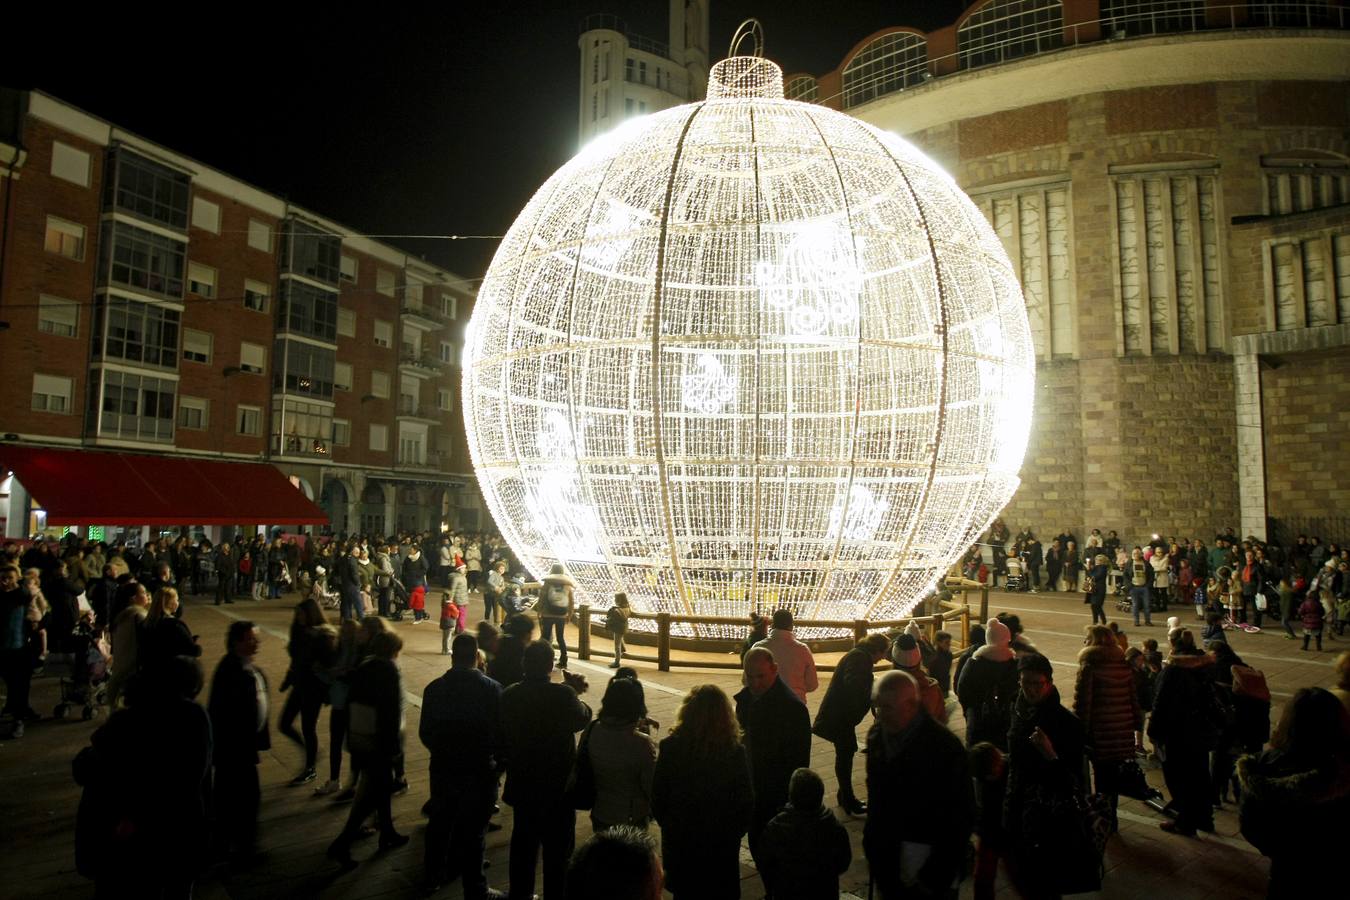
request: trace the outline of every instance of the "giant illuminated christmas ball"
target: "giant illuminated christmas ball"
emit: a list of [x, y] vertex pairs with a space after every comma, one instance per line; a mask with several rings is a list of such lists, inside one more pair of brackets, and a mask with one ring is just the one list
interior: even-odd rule
[[463, 397], [469, 444], [480, 486], [496, 522], [521, 561], [537, 576], [561, 561], [576, 580], [578, 599], [606, 608], [620, 589], [639, 610], [725, 616], [789, 606], [802, 618], [878, 620], [906, 615], [1001, 509], [1016, 489], [1031, 418], [1034, 349], [1016, 272], [987, 221], [945, 172], [905, 141], [828, 108], [783, 99], [781, 70], [758, 57], [732, 57], [713, 67], [707, 99], [630, 121], [589, 145], [542, 186], [507, 233], [483, 281], [467, 334]]

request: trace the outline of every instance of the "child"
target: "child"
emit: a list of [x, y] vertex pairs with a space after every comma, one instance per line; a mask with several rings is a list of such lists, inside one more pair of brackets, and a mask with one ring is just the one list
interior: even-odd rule
[[1228, 643], [1222, 624], [1222, 615], [1212, 611], [1206, 614], [1206, 624], [1202, 632], [1202, 643], [1217, 642]]
[[976, 782], [976, 811], [975, 832], [979, 838], [974, 867], [974, 897], [978, 900], [993, 900], [999, 859], [1003, 851], [1004, 839], [1002, 820], [1006, 765], [1003, 754], [996, 746], [988, 742], [978, 742], [967, 751], [971, 769]]
[[1188, 560], [1184, 558], [1179, 561], [1177, 592], [1182, 603], [1193, 604], [1195, 595], [1198, 585], [1198, 581], [1194, 576]]
[[606, 615], [605, 623], [606, 627], [612, 634], [614, 642], [614, 659], [609, 668], [620, 669], [624, 645], [624, 641], [628, 625], [630, 610], [628, 598], [625, 592], [617, 592], [614, 597], [614, 604]]
[[441, 604], [440, 628], [442, 633], [442, 655], [450, 655], [450, 644], [453, 634], [458, 633], [463, 627], [456, 628], [460, 625], [460, 608], [452, 601], [448, 592], [442, 592]]
[[1159, 645], [1157, 639], [1149, 638], [1142, 641], [1142, 647], [1144, 659], [1147, 666], [1154, 675], [1161, 671], [1163, 663], [1163, 658], [1159, 650]]
[[1309, 649], [1310, 639], [1315, 637], [1317, 651], [1322, 651], [1322, 635], [1325, 616], [1324, 610], [1319, 598], [1314, 596], [1310, 590], [1298, 610], [1303, 626], [1303, 643], [1301, 649], [1305, 651]]
[[[1125, 654], [1126, 662], [1131, 666], [1136, 694], [1141, 710], [1145, 713], [1151, 712], [1154, 694], [1155, 678], [1148, 665], [1143, 652], [1139, 648], [1131, 647]], [[1143, 729], [1135, 730], [1135, 745], [1136, 753], [1143, 754], [1145, 750], [1143, 739]]]
[[790, 887], [793, 896], [814, 897], [839, 897], [839, 876], [849, 868], [852, 852], [848, 831], [823, 804], [824, 785], [819, 775], [807, 768], [798, 768], [792, 773], [789, 784], [789, 803], [765, 826], [759, 841], [759, 869], [770, 892], [783, 892]]
[[938, 631], [935, 636], [935, 643], [932, 647], [932, 651], [926, 662], [926, 666], [931, 676], [936, 679], [941, 689], [944, 699], [950, 695], [951, 689], [951, 670], [953, 662], [953, 655], [951, 651], [952, 635], [944, 631]]

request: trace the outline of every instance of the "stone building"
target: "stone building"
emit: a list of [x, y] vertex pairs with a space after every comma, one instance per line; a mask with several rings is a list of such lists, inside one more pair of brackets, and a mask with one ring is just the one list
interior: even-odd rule
[[1038, 386], [1027, 402], [1034, 424], [1019, 491], [1003, 515], [1007, 524], [1047, 534], [1100, 527], [1135, 542], [1153, 532], [1210, 537], [1222, 526], [1276, 539], [1304, 529], [1332, 540], [1350, 538], [1350, 480], [1341, 475], [1350, 441], [1350, 8], [1342, 1], [1301, 3], [1091, 0], [987, 0], [972, 4], [949, 26], [927, 33], [898, 25], [862, 38], [831, 73], [788, 76], [787, 96], [838, 108], [913, 142], [945, 167], [986, 213], [1020, 271], [1038, 354]]

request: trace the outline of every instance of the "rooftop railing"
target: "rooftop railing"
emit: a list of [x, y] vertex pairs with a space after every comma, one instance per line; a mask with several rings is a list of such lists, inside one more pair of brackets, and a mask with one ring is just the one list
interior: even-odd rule
[[624, 35], [630, 47], [645, 52], [669, 59], [670, 57], [669, 44], [629, 31], [626, 22], [618, 16], [603, 13], [589, 15], [583, 19], [580, 29], [580, 33], [598, 29], [604, 29], [618, 32]]

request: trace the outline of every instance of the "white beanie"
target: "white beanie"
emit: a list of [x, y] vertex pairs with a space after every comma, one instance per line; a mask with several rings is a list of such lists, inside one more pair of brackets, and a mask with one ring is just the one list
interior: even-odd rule
[[899, 667], [913, 669], [921, 664], [921, 655], [917, 641], [907, 630], [896, 639], [891, 648], [891, 658]]
[[1172, 616], [1167, 619], [1167, 628], [1169, 635], [1171, 631], [1179, 628], [1181, 623], [1180, 617], [1176, 616]]
[[991, 618], [986, 625], [986, 644], [998, 647], [1008, 647], [1011, 640], [1011, 632], [1004, 623], [996, 618]]
[[917, 642], [922, 640], [922, 632], [916, 621], [911, 621], [904, 630], [904, 633], [912, 636]]

